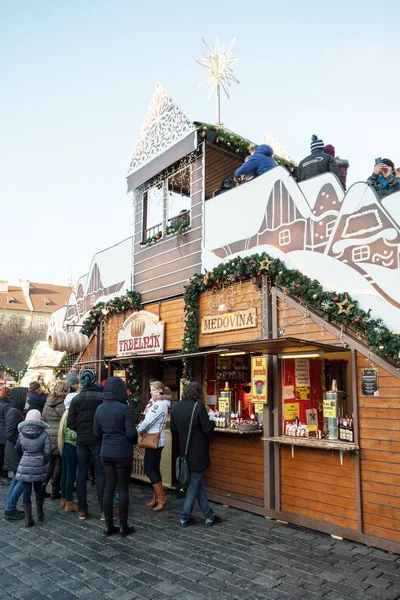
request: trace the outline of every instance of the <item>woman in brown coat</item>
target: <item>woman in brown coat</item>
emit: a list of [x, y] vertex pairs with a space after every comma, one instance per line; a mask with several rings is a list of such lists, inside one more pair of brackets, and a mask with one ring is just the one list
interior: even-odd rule
[[64, 400], [69, 391], [69, 385], [64, 381], [58, 381], [54, 386], [54, 390], [48, 397], [44, 406], [42, 417], [43, 421], [49, 425], [47, 432], [50, 438], [52, 449], [52, 454], [48, 466], [47, 476], [43, 485], [46, 496], [46, 487], [51, 478], [52, 486], [51, 500], [61, 499], [60, 486], [62, 471], [62, 459], [58, 447], [58, 432], [61, 419], [65, 409], [64, 404]]

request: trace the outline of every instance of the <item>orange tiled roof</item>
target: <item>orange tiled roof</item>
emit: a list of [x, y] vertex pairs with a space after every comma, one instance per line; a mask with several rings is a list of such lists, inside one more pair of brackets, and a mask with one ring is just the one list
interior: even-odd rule
[[[30, 311], [29, 306], [28, 306], [24, 297], [23, 291], [21, 287], [9, 286], [7, 292], [0, 292], [0, 309], [14, 310], [21, 311]], [[14, 302], [8, 302], [7, 299], [10, 300], [14, 299]]]
[[61, 286], [49, 284], [36, 283], [30, 282], [30, 290], [29, 294], [35, 312], [44, 312], [53, 313], [58, 309], [67, 305], [69, 297], [72, 291], [72, 288], [65, 286]]

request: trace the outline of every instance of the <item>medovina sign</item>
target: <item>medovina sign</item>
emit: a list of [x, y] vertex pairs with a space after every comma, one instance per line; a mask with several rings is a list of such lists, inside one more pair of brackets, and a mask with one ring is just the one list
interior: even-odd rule
[[162, 354], [164, 345], [164, 322], [160, 321], [155, 314], [145, 311], [140, 311], [131, 314], [125, 321], [118, 333], [117, 351], [115, 356], [120, 357], [130, 356], [134, 354], [145, 355]]
[[253, 328], [257, 326], [257, 319], [256, 308], [252, 307], [247, 309], [219, 315], [203, 316], [201, 324], [201, 334], [213, 334], [219, 332], [223, 332], [242, 329]]

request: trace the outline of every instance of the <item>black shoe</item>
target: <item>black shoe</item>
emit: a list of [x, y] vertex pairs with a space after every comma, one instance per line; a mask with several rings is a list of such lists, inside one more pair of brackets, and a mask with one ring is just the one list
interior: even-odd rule
[[7, 519], [14, 520], [20, 520], [24, 519], [25, 513], [16, 509], [12, 509], [14, 510], [6, 510], [4, 511], [4, 515]]
[[49, 493], [45, 490], [43, 496], [45, 498], [51, 498], [51, 494]]
[[185, 521], [180, 521], [180, 525], [183, 527], [187, 527], [195, 524], [195, 520], [194, 518], [190, 518], [188, 521], [184, 522]]
[[32, 513], [32, 505], [29, 501], [29, 503], [23, 504], [25, 520], [25, 527], [29, 528], [35, 525], [35, 521], [33, 520]]
[[54, 492], [52, 492], [50, 496], [51, 500], [55, 500], [60, 499], [62, 498], [62, 494], [60, 492], [56, 491]]
[[104, 528], [104, 533], [107, 537], [108, 536], [118, 533], [120, 530], [119, 528], [113, 525]]
[[124, 537], [134, 533], [135, 532], [135, 528], [133, 526], [123, 525], [120, 528], [120, 534]]
[[211, 520], [206, 520], [205, 524], [210, 527], [222, 522], [222, 518], [216, 515], [214, 515]]

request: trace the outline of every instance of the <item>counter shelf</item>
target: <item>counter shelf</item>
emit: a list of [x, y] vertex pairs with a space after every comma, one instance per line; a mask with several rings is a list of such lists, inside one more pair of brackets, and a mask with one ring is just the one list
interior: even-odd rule
[[320, 450], [339, 450], [340, 464], [343, 465], [343, 452], [358, 452], [359, 447], [353, 443], [330, 440], [324, 440], [291, 436], [276, 436], [274, 437], [263, 437], [261, 441], [271, 441], [275, 443], [287, 445], [291, 445], [292, 458], [294, 458], [295, 446], [301, 446], [311, 448], [316, 448]]

